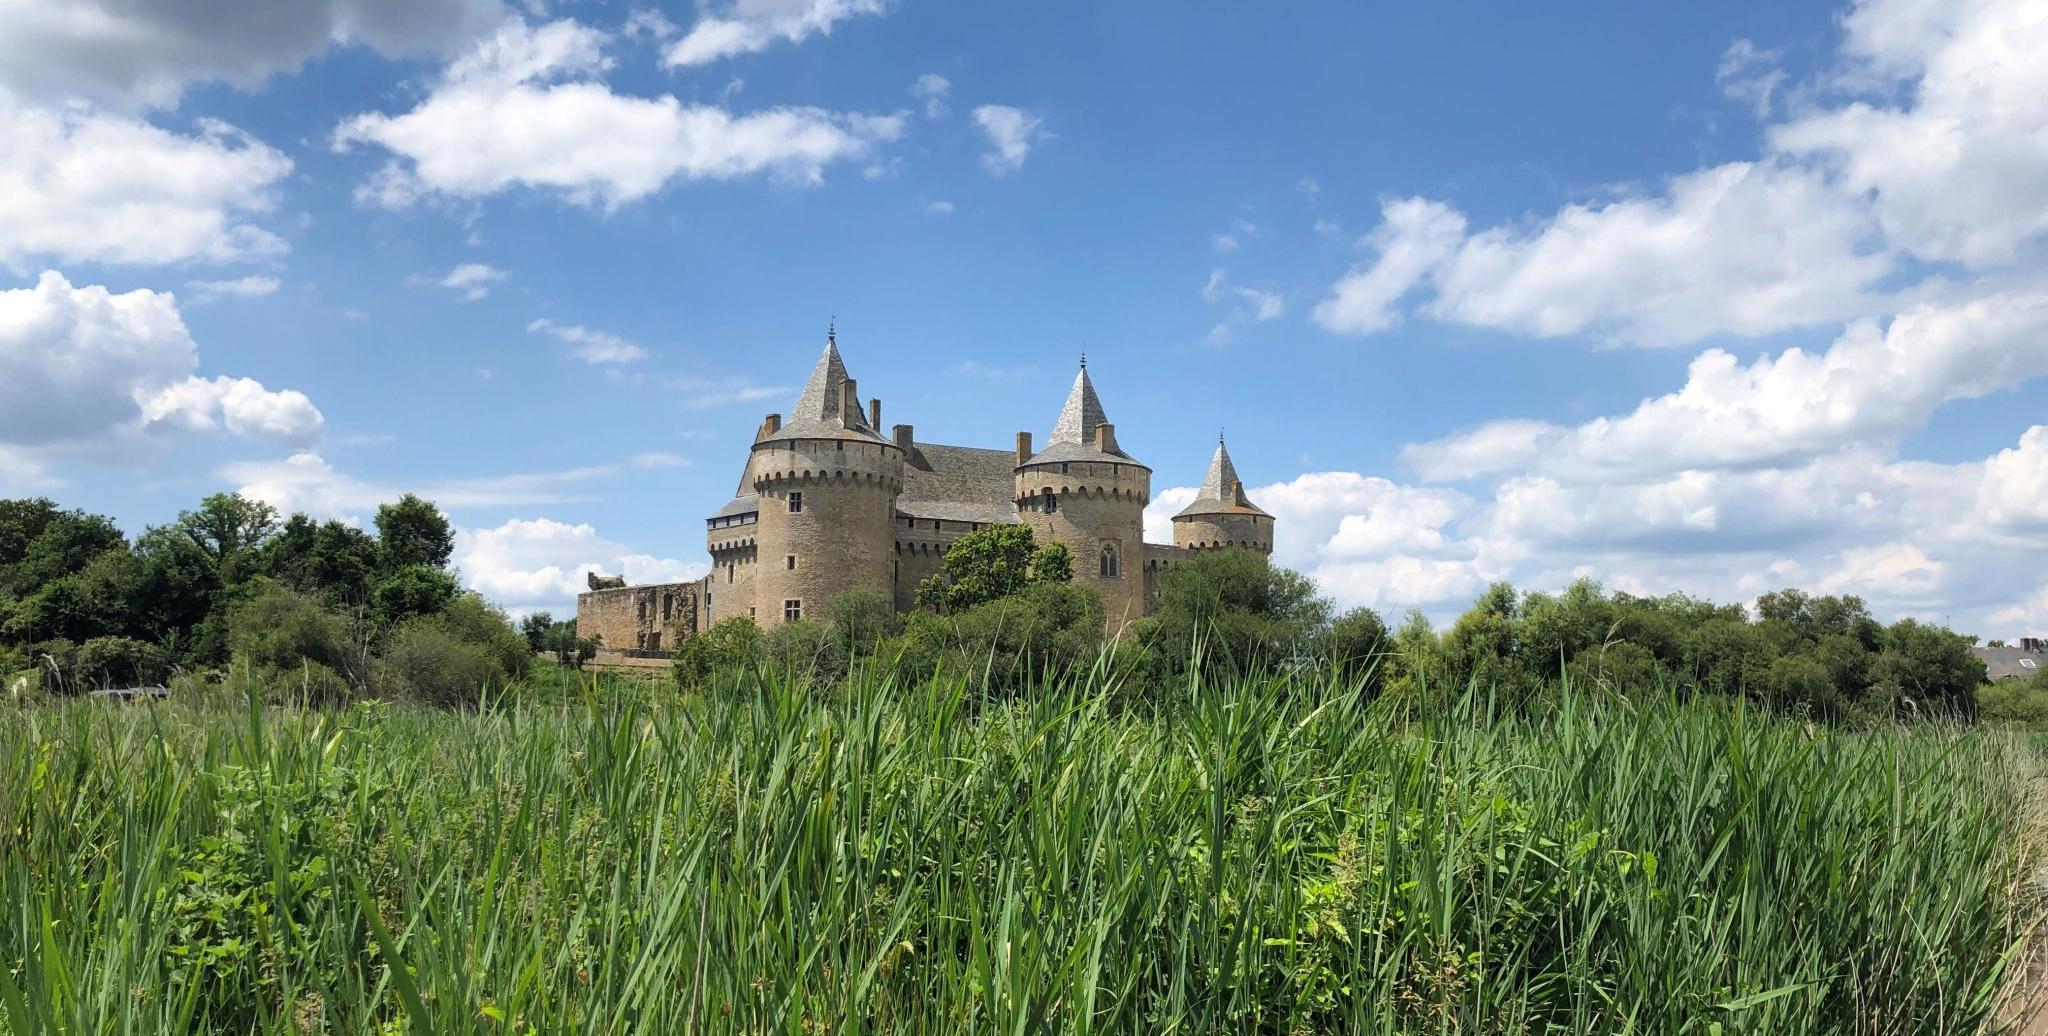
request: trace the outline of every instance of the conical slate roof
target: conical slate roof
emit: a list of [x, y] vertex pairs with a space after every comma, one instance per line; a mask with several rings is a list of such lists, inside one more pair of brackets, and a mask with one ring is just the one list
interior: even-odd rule
[[1093, 386], [1084, 363], [1078, 373], [1047, 444], [1066, 442], [1092, 445], [1096, 427], [1108, 421], [1099, 398]]
[[849, 419], [845, 419], [840, 406], [841, 387], [849, 376], [836, 345], [836, 335], [829, 334], [825, 348], [789, 414], [778, 431], [765, 437], [762, 441], [801, 439], [861, 439], [882, 442], [889, 441], [868, 424], [864, 410], [856, 398]]
[[1039, 463], [1073, 461], [1109, 461], [1142, 465], [1116, 445], [1106, 452], [1096, 447], [1096, 431], [1099, 426], [1110, 423], [1089, 376], [1084, 359], [1045, 447], [1026, 463]]
[[1268, 515], [1242, 494], [1242, 484], [1225, 445], [1219, 437], [1217, 448], [1196, 499], [1177, 513], [1175, 517], [1204, 514], [1231, 513]]

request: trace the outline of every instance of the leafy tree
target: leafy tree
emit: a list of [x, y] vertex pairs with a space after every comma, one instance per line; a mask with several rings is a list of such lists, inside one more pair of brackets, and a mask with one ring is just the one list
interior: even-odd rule
[[751, 668], [759, 661], [761, 649], [761, 630], [754, 620], [744, 617], [735, 617], [718, 622], [702, 633], [685, 640], [674, 654], [673, 671], [682, 687], [687, 689], [707, 685], [717, 674]]
[[1277, 661], [1304, 647], [1327, 619], [1330, 607], [1304, 575], [1271, 564], [1265, 555], [1244, 548], [1200, 552], [1166, 570], [1160, 582], [1159, 611], [1139, 624], [1139, 636], [1158, 666], [1175, 673], [1191, 661], [1198, 641], [1205, 645], [1207, 665], [1230, 667]]
[[992, 525], [965, 535], [948, 547], [940, 573], [921, 582], [915, 597], [919, 605], [940, 612], [957, 612], [1021, 592], [1035, 583], [1063, 583], [1072, 580], [1072, 555], [1062, 542], [1037, 545], [1029, 525]]
[[531, 651], [538, 652], [547, 650], [548, 638], [556, 623], [551, 613], [543, 610], [531, 613], [521, 620], [520, 629], [528, 644]]
[[1359, 607], [1344, 613], [1332, 621], [1322, 636], [1322, 654], [1349, 681], [1367, 681], [1370, 690], [1378, 690], [1385, 682], [1388, 667], [1382, 659], [1394, 650], [1387, 627], [1377, 612], [1367, 607]]
[[1102, 645], [1104, 615], [1100, 600], [1091, 588], [1070, 583], [1046, 582], [1028, 585], [1021, 593], [989, 601], [964, 611], [945, 614], [921, 611], [907, 617], [902, 636], [883, 650], [912, 678], [925, 678], [937, 673], [975, 677], [986, 674], [995, 688], [1017, 688], [1031, 684], [1048, 671], [1057, 671], [1094, 662]]
[[403, 567], [384, 575], [372, 590], [371, 615], [379, 629], [391, 629], [413, 618], [436, 614], [448, 606], [458, 594], [459, 588], [452, 574], [439, 568], [416, 564]]
[[168, 675], [170, 664], [167, 654], [158, 646], [128, 637], [104, 636], [87, 640], [78, 647], [76, 679], [88, 687], [127, 687], [161, 684]]
[[452, 526], [436, 506], [408, 492], [395, 503], [380, 505], [374, 521], [378, 534], [382, 570], [388, 573], [411, 567], [446, 569], [453, 554], [454, 538]]
[[2048, 672], [2022, 679], [2007, 679], [1985, 684], [1976, 691], [1978, 715], [1981, 722], [2024, 729], [2039, 732], [2048, 730]]
[[1908, 617], [1883, 630], [1880, 653], [1871, 661], [1870, 672], [1873, 693], [1879, 704], [1892, 704], [1909, 715], [1974, 716], [1976, 689], [1986, 681], [1985, 664], [1969, 650], [1973, 640], [1942, 627], [1924, 624]]
[[249, 560], [279, 528], [276, 510], [267, 504], [235, 494], [217, 493], [205, 498], [196, 510], [181, 512], [173, 526], [211, 561], [222, 585], [230, 585], [255, 572]]
[[394, 630], [369, 670], [372, 690], [382, 696], [447, 707], [475, 707], [489, 691], [505, 689], [525, 674], [532, 658], [524, 637], [500, 611], [472, 592], [454, 596], [442, 612], [412, 617]]
[[[26, 533], [32, 526], [36, 532], [22, 544], [17, 557], [0, 556], [0, 573], [4, 573], [8, 585], [17, 595], [28, 596], [52, 581], [81, 571], [93, 560], [106, 551], [127, 549], [125, 537], [109, 518], [78, 511], [56, 511], [45, 516], [37, 514], [42, 508], [32, 506], [16, 533]], [[33, 501], [44, 505], [49, 501]]]
[[572, 619], [550, 625], [543, 636], [543, 649], [553, 654], [559, 665], [578, 669], [595, 657], [599, 646], [596, 638], [578, 636], [576, 622]]
[[900, 633], [904, 623], [896, 611], [894, 596], [886, 591], [866, 590], [848, 590], [835, 596], [826, 604], [825, 619], [838, 641], [842, 652], [848, 659], [872, 654], [881, 642]]
[[301, 513], [288, 517], [278, 532], [262, 548], [261, 569], [267, 574], [303, 592], [315, 593], [335, 603], [358, 604], [367, 601], [379, 561], [379, 546], [376, 540], [361, 530], [334, 520], [319, 522]]
[[295, 670], [305, 662], [317, 663], [337, 673], [361, 673], [361, 652], [344, 619], [332, 611], [320, 598], [275, 581], [262, 580], [254, 594], [231, 607], [228, 639], [234, 659], [264, 673]]

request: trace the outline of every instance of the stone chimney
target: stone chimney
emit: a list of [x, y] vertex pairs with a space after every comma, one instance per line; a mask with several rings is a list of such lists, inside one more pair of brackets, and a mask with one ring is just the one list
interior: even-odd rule
[[859, 400], [855, 378], [848, 378], [840, 385], [839, 404], [839, 416], [843, 425], [850, 427], [857, 426], [861, 420]]
[[1235, 506], [1243, 507], [1248, 505], [1248, 499], [1245, 494], [1243, 485], [1241, 481], [1233, 481], [1230, 488], [1231, 498], [1230, 502]]
[[767, 414], [757, 435], [757, 441], [779, 432], [781, 425], [781, 416], [778, 412]]
[[881, 420], [881, 400], [877, 397], [870, 400], [869, 405], [869, 427], [878, 430], [882, 427]]
[[896, 446], [906, 454], [910, 452], [914, 441], [913, 426], [908, 424], [896, 424], [892, 430], [893, 438]]
[[1021, 466], [1026, 463], [1033, 454], [1033, 437], [1030, 431], [1019, 431], [1016, 435], [1016, 463]]
[[1114, 430], [1114, 425], [1108, 422], [1100, 422], [1095, 429], [1095, 448], [1100, 452], [1113, 454], [1117, 452], [1117, 447]]

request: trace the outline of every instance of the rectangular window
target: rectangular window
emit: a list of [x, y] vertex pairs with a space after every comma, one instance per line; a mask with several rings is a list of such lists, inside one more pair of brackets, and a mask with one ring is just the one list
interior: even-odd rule
[[801, 492], [791, 492], [788, 497], [788, 513], [800, 513], [803, 508], [803, 496]]
[[748, 610], [749, 614], [748, 615], [749, 619], [753, 619], [757, 618], [757, 608], [751, 605]]
[[2033, 669], [2038, 668], [2037, 663], [2031, 659], [2020, 659], [2019, 664], [2022, 668]]
[[800, 599], [785, 599], [784, 604], [784, 621], [799, 621], [802, 617], [802, 604]]
[[795, 570], [797, 566], [797, 555], [791, 554], [786, 556], [786, 570]]

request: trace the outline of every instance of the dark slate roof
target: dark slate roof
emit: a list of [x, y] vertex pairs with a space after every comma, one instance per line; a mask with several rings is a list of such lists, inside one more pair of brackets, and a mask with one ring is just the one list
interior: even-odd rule
[[797, 400], [778, 431], [760, 441], [777, 441], [803, 439], [855, 439], [885, 443], [890, 441], [868, 424], [864, 411], [856, 399], [851, 422], [843, 420], [840, 405], [841, 387], [848, 375], [833, 338], [829, 336], [826, 346]]
[[1008, 524], [1017, 521], [1013, 502], [1015, 455], [1009, 451], [921, 443], [913, 444], [904, 464], [904, 485], [897, 504], [899, 515], [991, 524]]
[[714, 519], [759, 512], [758, 494], [746, 494], [734, 498], [708, 517]]
[[1095, 448], [1096, 427], [1110, 422], [1089, 377], [1084, 361], [1044, 449], [1033, 455], [1027, 463], [1041, 463], [1071, 461], [1101, 461], [1140, 464], [1120, 448], [1106, 453]]
[[[2048, 672], [2048, 651], [2027, 651], [2017, 647], [1972, 647], [1972, 652], [1986, 664], [1987, 676], [1990, 680], [2031, 677]], [[2023, 664], [2029, 661], [2033, 663], [2032, 668]]]
[[1223, 443], [1220, 439], [1205, 479], [1198, 492], [1197, 498], [1177, 513], [1175, 517], [1224, 513], [1248, 514], [1270, 516], [1241, 494], [1241, 481]]

